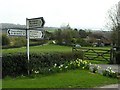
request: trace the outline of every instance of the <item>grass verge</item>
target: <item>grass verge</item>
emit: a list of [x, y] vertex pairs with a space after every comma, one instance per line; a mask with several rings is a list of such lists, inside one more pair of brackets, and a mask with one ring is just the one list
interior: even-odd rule
[[104, 77], [104, 76], [98, 74], [94, 74], [86, 70], [71, 70], [66, 72], [60, 73], [58, 73], [46, 76], [39, 76], [39, 75], [33, 78], [26, 78], [28, 77], [20, 78], [11, 79], [13, 78], [6, 79], [8, 78], [4, 79], [3, 78], [2, 84], [3, 82], [3, 88], [91, 88], [105, 85], [118, 83], [118, 80], [113, 78]]

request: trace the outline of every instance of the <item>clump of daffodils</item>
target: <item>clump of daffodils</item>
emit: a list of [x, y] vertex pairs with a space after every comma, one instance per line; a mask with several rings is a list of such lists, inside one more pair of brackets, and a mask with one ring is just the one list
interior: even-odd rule
[[110, 68], [112, 67], [108, 67], [104, 70], [103, 71], [103, 75], [106, 76], [116, 78], [117, 77], [117, 73]]
[[101, 68], [101, 67], [95, 64], [92, 71], [93, 73], [97, 73], [99, 71], [97, 70]]
[[35, 74], [39, 74], [39, 71], [34, 71]]
[[[55, 63], [53, 66], [54, 67], [49, 68], [48, 71], [50, 73], [55, 73], [69, 70], [74, 69], [85, 69], [89, 70], [91, 65], [91, 63], [87, 61], [83, 60], [77, 58], [75, 61], [72, 61], [66, 62], [63, 64], [59, 65]], [[113, 71], [111, 67], [108, 67], [104, 70], [103, 70], [102, 74], [105, 76], [116, 78], [118, 74], [114, 71]], [[101, 67], [95, 64], [94, 64], [92, 68], [92, 72], [95, 73], [99, 72], [98, 71]], [[39, 70], [33, 70], [32, 68], [32, 72], [36, 73], [34, 74], [39, 74], [40, 73]]]
[[[89, 66], [92, 64], [86, 61], [84, 61], [80, 59], [76, 59], [75, 61], [66, 62], [66, 63], [59, 65], [58, 65], [55, 63], [53, 67], [52, 69], [51, 67], [51, 71], [57, 72], [70, 70], [71, 69], [79, 69], [77, 68], [84, 69], [89, 69]], [[50, 71], [50, 70], [49, 69], [49, 71]]]

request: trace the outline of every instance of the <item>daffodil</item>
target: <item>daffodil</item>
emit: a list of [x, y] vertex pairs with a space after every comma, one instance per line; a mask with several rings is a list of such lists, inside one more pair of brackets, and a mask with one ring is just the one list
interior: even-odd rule
[[54, 66], [54, 68], [58, 65], [55, 63]]
[[115, 73], [115, 71], [111, 70], [111, 73]]
[[35, 71], [36, 74], [40, 73], [38, 72], [40, 71]]
[[65, 68], [68, 68], [68, 66], [65, 66]]
[[85, 67], [82, 67], [83, 70]]
[[61, 64], [60, 67], [63, 67], [63, 64]]

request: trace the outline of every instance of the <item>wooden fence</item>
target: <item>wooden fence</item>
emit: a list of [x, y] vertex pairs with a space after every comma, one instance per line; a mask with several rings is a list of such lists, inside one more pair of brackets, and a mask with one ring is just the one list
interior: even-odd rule
[[85, 59], [90, 60], [105, 60], [110, 61], [111, 59], [111, 55], [110, 57], [111, 53], [111, 50], [110, 49], [108, 50], [109, 49], [104, 49], [100, 48], [102, 49], [98, 49], [94, 48], [96, 49], [92, 48], [81, 48], [83, 47], [79, 48], [74, 48], [76, 47], [72, 48], [73, 53], [75, 51], [83, 51], [84, 55], [84, 61]]

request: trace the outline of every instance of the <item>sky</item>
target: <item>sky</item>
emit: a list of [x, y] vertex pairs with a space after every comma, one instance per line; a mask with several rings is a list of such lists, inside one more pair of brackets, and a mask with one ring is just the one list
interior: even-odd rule
[[109, 9], [113, 6], [119, 2], [119, 0], [0, 0], [0, 23], [11, 23], [25, 25], [26, 23], [26, 18], [32, 18], [43, 17], [45, 21], [45, 26], [52, 27], [59, 27], [64, 26], [68, 24], [73, 28], [96, 29], [103, 29], [105, 28], [107, 13], [108, 9]]

